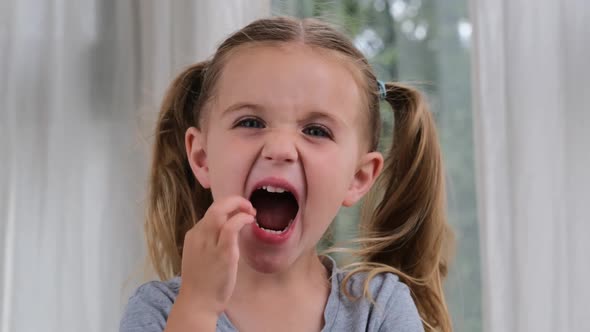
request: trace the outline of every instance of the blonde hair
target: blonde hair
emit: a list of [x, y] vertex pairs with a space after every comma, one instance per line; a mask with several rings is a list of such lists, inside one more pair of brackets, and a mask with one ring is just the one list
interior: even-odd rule
[[[451, 331], [451, 323], [443, 292], [442, 283], [447, 271], [452, 234], [446, 221], [444, 174], [435, 125], [432, 116], [419, 92], [407, 86], [389, 82], [386, 86], [385, 100], [390, 104], [394, 114], [394, 138], [382, 173], [374, 187], [364, 200], [362, 210], [360, 248], [355, 252], [360, 258], [343, 283], [343, 291], [351, 275], [361, 272], [368, 272], [365, 285], [365, 295], [370, 281], [377, 273], [394, 272], [409, 286], [426, 330]], [[157, 124], [149, 185], [149, 193], [145, 229], [151, 263], [161, 279], [168, 279], [180, 273], [184, 236], [204, 214], [212, 203], [211, 192], [197, 183], [189, 166], [185, 150], [184, 135], [190, 126], [200, 127], [204, 116], [202, 112], [214, 93], [214, 88], [226, 60], [238, 47], [247, 45], [298, 42], [320, 49], [327, 49], [344, 58], [348, 58], [361, 74], [359, 83], [365, 92], [370, 150], [375, 151], [378, 145], [381, 126], [378, 83], [367, 60], [354, 46], [347, 37], [326, 23], [313, 19], [298, 19], [283, 17], [275, 17], [255, 21], [229, 37], [221, 44], [212, 58], [188, 67], [173, 81], [164, 98]]]

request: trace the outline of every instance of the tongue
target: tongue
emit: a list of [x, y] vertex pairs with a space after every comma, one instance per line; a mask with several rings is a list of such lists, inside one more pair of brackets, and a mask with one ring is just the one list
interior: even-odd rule
[[286, 228], [296, 212], [297, 210], [293, 211], [293, 205], [287, 197], [286, 199], [283, 195], [271, 194], [267, 194], [253, 202], [257, 212], [256, 218], [259, 225], [265, 229], [276, 230], [280, 231]]

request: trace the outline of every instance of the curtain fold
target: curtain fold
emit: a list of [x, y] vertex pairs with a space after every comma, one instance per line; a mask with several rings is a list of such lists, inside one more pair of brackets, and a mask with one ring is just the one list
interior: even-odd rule
[[590, 295], [590, 262], [587, 258], [590, 244], [586, 239], [590, 233], [590, 147], [590, 67], [587, 62], [590, 57], [589, 35], [590, 3], [582, 0], [559, 2], [544, 0], [520, 0], [512, 1], [480, 0], [471, 2], [472, 19], [474, 23], [474, 90], [476, 156], [482, 260], [484, 331], [590, 331], [586, 302]]
[[42, 331], [116, 331], [121, 311], [130, 293], [141, 280], [145, 253], [143, 242], [142, 223], [152, 128], [165, 88], [182, 67], [208, 57], [224, 36], [256, 18], [270, 14], [270, 4], [265, 0], [199, 1], [21, 1], [11, 0], [0, 4], [0, 131], [0, 186], [0, 328], [1, 332]]

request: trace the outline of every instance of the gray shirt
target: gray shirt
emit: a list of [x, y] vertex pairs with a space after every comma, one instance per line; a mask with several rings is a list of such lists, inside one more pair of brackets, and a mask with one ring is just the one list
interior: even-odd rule
[[[399, 280], [396, 275], [389, 273], [381, 274], [373, 278], [370, 284], [370, 288], [375, 304], [362, 297], [356, 301], [350, 301], [345, 295], [340, 292], [340, 286], [346, 273], [336, 267], [334, 260], [325, 255], [323, 263], [331, 274], [331, 291], [325, 308], [324, 315], [325, 324], [322, 331], [392, 331], [407, 332], [424, 331], [420, 318], [407, 286]], [[120, 324], [120, 332], [160, 332], [164, 330], [168, 315], [179, 291], [181, 280], [179, 276], [166, 281], [153, 281], [140, 286], [130, 298]], [[350, 280], [348, 286], [353, 295], [358, 295], [362, 293], [365, 274], [355, 274]], [[217, 322], [216, 332], [233, 332], [237, 331], [226, 315], [222, 313]]]

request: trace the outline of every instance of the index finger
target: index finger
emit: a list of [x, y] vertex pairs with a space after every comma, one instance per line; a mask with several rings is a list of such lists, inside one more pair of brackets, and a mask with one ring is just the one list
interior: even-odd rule
[[242, 212], [256, 216], [256, 211], [250, 201], [241, 196], [230, 196], [213, 202], [206, 214], [211, 214], [212, 217], [222, 223], [226, 221], [233, 216], [238, 213]]

